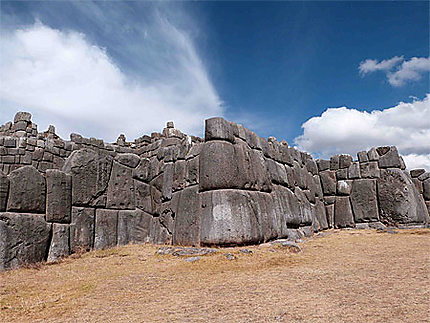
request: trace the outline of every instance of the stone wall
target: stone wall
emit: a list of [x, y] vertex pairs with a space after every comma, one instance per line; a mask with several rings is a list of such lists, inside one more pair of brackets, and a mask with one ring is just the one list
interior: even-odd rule
[[406, 174], [403, 161], [395, 147], [381, 147], [358, 153], [358, 162], [347, 155], [334, 156], [329, 160], [314, 160], [311, 156], [271, 137], [267, 140], [240, 125], [218, 118], [206, 119], [205, 139], [188, 136], [175, 129], [171, 121], [163, 131], [128, 142], [122, 134], [115, 143], [109, 144], [94, 138], [88, 139], [76, 134], [71, 135], [70, 142], [58, 138], [52, 125], [46, 132], [38, 133], [29, 113], [19, 112], [14, 120], [0, 127], [0, 269], [14, 268], [23, 264], [45, 260], [52, 261], [81, 250], [100, 249], [131, 243], [149, 243], [184, 245], [237, 245], [258, 243], [278, 238], [296, 238], [333, 227], [380, 227], [384, 225], [424, 225], [428, 223], [430, 204], [430, 174], [418, 169]]

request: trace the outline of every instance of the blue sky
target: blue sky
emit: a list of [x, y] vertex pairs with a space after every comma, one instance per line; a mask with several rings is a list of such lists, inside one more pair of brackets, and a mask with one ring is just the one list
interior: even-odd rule
[[[45, 128], [51, 121], [65, 138], [71, 130], [113, 141], [120, 131], [131, 139], [152, 131], [159, 131], [167, 120], [174, 119], [178, 128], [201, 136], [204, 118], [216, 115], [241, 123], [265, 137], [272, 135], [320, 156], [341, 152], [353, 153], [373, 145], [394, 144], [418, 166], [430, 165], [430, 126], [421, 120], [420, 127], [411, 126], [412, 120], [430, 119], [429, 98], [429, 3], [425, 1], [405, 2], [347, 1], [317, 2], [84, 2], [14, 2], [1, 1], [2, 52], [1, 57], [0, 124], [10, 120], [18, 109], [31, 110], [36, 122]], [[360, 63], [370, 60], [359, 71]]]

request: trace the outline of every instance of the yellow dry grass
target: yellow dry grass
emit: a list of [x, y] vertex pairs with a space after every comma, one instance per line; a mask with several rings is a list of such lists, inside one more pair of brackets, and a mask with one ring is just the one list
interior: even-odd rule
[[[430, 322], [430, 316], [430, 229], [416, 230], [399, 230], [397, 234], [379, 233], [370, 230], [356, 231], [330, 231], [322, 237], [317, 236], [302, 244], [303, 253], [295, 254], [278, 247], [264, 246], [248, 247], [254, 252], [250, 255], [239, 253], [239, 248], [224, 248], [217, 254], [203, 257], [197, 262], [187, 262], [182, 258], [156, 255], [157, 246], [145, 245], [131, 245], [110, 250], [96, 251], [68, 258], [57, 264], [44, 265], [0, 273], [0, 322], [233, 322]], [[237, 260], [227, 260], [224, 255], [227, 251], [237, 256]]]

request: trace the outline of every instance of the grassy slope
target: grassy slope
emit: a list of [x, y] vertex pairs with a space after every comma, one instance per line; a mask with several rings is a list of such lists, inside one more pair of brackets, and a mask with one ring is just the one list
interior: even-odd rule
[[[247, 255], [238, 252], [239, 248], [222, 249], [219, 254], [203, 257], [200, 261], [189, 263], [180, 258], [156, 255], [157, 246], [140, 246], [132, 245], [115, 249], [93, 252], [69, 258], [58, 264], [39, 266], [35, 268], [25, 268], [0, 274], [0, 322], [20, 321], [103, 322], [331, 322], [427, 322], [430, 317], [430, 229], [417, 230], [401, 230], [398, 234], [378, 233], [374, 231], [343, 231], [329, 232], [323, 237], [316, 237], [301, 245], [304, 253], [294, 254], [277, 247], [263, 246], [250, 247], [254, 254]], [[228, 251], [238, 256], [236, 260], [227, 260], [223, 254]]]

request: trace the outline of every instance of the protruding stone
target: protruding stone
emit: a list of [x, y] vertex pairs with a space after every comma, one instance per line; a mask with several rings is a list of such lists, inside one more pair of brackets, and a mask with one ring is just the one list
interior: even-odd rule
[[93, 232], [94, 234], [95, 216], [95, 208], [76, 207], [72, 207], [71, 219], [70, 230], [70, 246], [71, 252], [78, 252], [84, 250], [85, 251], [92, 249], [94, 245], [94, 239]]
[[339, 155], [335, 155], [330, 158], [330, 170], [338, 170], [339, 168]]
[[19, 121], [31, 122], [31, 117], [32, 117], [30, 113], [29, 112], [25, 112], [19, 111], [21, 112], [17, 112], [14, 117], [14, 123], [21, 122]]
[[125, 166], [132, 168], [136, 168], [138, 165], [140, 161], [140, 159], [138, 155], [131, 153], [121, 153], [123, 154], [119, 154], [115, 157], [115, 161]]
[[392, 147], [378, 147], [377, 150], [380, 156], [378, 163], [379, 168], [402, 168], [402, 162], [401, 157], [400, 157], [396, 147], [394, 146], [390, 146]]
[[362, 151], [357, 153], [358, 161], [361, 162], [367, 162], [369, 161], [368, 156], [366, 151]]
[[410, 170], [410, 174], [412, 178], [416, 178], [420, 176], [420, 175], [425, 173], [425, 169], [413, 169], [415, 170]]
[[324, 195], [335, 195], [336, 193], [336, 180], [335, 173], [336, 172], [327, 170], [325, 171], [320, 172], [320, 177], [323, 190]]
[[422, 182], [423, 184], [423, 196], [425, 200], [430, 200], [430, 178], [429, 178]]
[[350, 198], [354, 215], [355, 222], [361, 222], [378, 221], [379, 219], [378, 203], [377, 198], [376, 180], [368, 179], [363, 179], [359, 180], [354, 180], [352, 186], [352, 190]]
[[48, 262], [52, 262], [60, 259], [69, 255], [70, 254], [69, 241], [69, 224], [60, 224], [54, 223], [52, 227], [52, 237], [47, 259]]
[[397, 224], [420, 223], [425, 222], [428, 217], [428, 214], [425, 209], [425, 205], [423, 200], [418, 193], [409, 176], [408, 176], [400, 169], [389, 168], [381, 171], [381, 177], [378, 181], [378, 196], [381, 222], [392, 224]]
[[354, 162], [349, 166], [348, 171], [348, 179], [357, 179], [361, 177], [360, 170], [360, 163], [358, 162]]
[[330, 166], [330, 161], [328, 160], [319, 159], [316, 161], [318, 168], [319, 172], [326, 171], [324, 170], [329, 170]]
[[44, 261], [49, 244], [50, 229], [51, 225], [45, 221], [43, 215], [11, 213], [4, 212], [0, 214], [0, 270], [11, 269], [27, 264]]
[[348, 196], [337, 196], [336, 199], [335, 206], [335, 210], [334, 217], [335, 227], [338, 228], [353, 227], [354, 225], [354, 220], [350, 201]]
[[8, 211], [13, 211], [33, 213], [45, 213], [46, 189], [46, 182], [44, 177], [32, 166], [24, 166], [11, 172], [8, 177], [10, 182], [10, 187], [7, 208]]
[[367, 152], [368, 158], [368, 160], [371, 161], [378, 161], [379, 159], [379, 155], [376, 149], [377, 148], [372, 148]]
[[174, 128], [174, 122], [172, 121], [168, 121], [166, 125], [167, 128]]
[[235, 140], [234, 137], [231, 124], [223, 118], [219, 117], [214, 117], [216, 118], [205, 119], [205, 141], [216, 140], [216, 139], [228, 141], [234, 143]]
[[339, 167], [340, 169], [347, 168], [351, 165], [353, 159], [352, 156], [343, 154], [339, 156]]
[[97, 209], [96, 212], [95, 228], [94, 247], [96, 249], [103, 249], [115, 246], [117, 243], [117, 236], [118, 214], [118, 210]]
[[340, 195], [350, 195], [352, 188], [352, 181], [350, 180], [341, 180], [337, 182], [337, 194]]
[[46, 173], [47, 192], [46, 219], [49, 222], [66, 223], [70, 223], [71, 215], [71, 176], [59, 170], [53, 169], [49, 169]]

